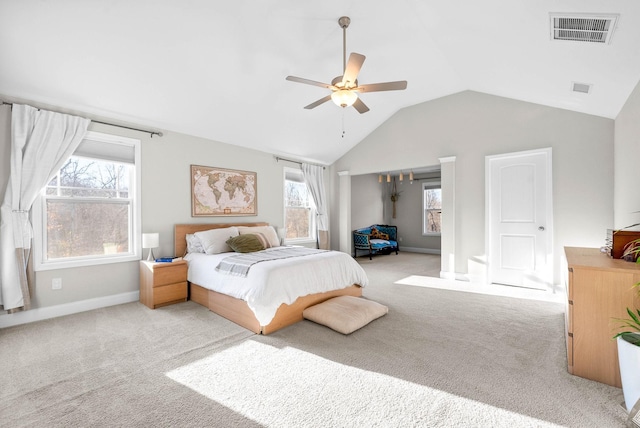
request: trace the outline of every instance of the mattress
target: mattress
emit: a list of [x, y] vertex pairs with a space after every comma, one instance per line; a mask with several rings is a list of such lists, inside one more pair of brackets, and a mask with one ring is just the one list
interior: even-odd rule
[[232, 252], [210, 255], [199, 253], [189, 253], [185, 258], [189, 265], [188, 278], [190, 282], [211, 290], [243, 300], [247, 303], [261, 325], [269, 325], [281, 304], [292, 304], [298, 297], [341, 289], [355, 284], [365, 287], [368, 283], [368, 279], [363, 269], [350, 255], [337, 251], [322, 251], [317, 254], [262, 262], [252, 265], [247, 276], [241, 277], [217, 272], [215, 268], [224, 258], [239, 254]]

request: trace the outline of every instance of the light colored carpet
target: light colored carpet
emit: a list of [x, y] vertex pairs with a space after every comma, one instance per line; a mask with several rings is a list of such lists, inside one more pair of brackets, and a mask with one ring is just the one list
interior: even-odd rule
[[151, 311], [138, 302], [0, 330], [0, 426], [136, 426], [399, 427], [416, 426], [439, 427], [623, 427], [626, 415], [620, 404], [622, 390], [570, 375], [566, 372], [563, 307], [558, 303], [489, 295], [399, 283], [416, 272], [402, 259], [400, 270], [374, 263], [363, 263], [372, 281], [364, 296], [389, 306], [389, 314], [346, 337], [307, 320], [267, 336], [256, 336], [190, 301]]

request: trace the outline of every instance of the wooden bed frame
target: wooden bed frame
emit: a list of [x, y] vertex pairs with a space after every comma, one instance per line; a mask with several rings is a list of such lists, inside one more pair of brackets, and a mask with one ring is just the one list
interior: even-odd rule
[[[196, 284], [189, 283], [189, 298], [216, 313], [255, 333], [265, 335], [300, 321], [303, 319], [303, 314], [304, 309], [334, 297], [345, 295], [356, 296], [362, 296], [362, 290], [360, 286], [355, 284], [343, 289], [309, 295], [300, 297], [290, 305], [282, 304], [278, 309], [272, 321], [267, 325], [260, 325], [254, 314], [245, 301], [207, 289]], [[174, 240], [175, 254], [179, 256], [186, 254], [186, 240], [185, 235], [210, 229], [237, 226], [265, 226], [269, 223], [258, 222], [256, 223], [228, 223], [206, 224], [176, 224], [174, 230]]]

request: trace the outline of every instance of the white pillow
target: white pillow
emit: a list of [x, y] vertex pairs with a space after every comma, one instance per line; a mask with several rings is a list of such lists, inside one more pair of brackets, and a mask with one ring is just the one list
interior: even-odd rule
[[187, 252], [190, 253], [205, 253], [205, 251], [199, 238], [193, 234], [186, 234]]
[[269, 241], [270, 247], [276, 247], [280, 246], [280, 241], [276, 232], [273, 226], [267, 225], [269, 226], [252, 226], [254, 227], [240, 226], [238, 228], [240, 235], [247, 234], [263, 234], [268, 241]]
[[226, 228], [212, 229], [205, 231], [195, 233], [195, 236], [199, 239], [206, 254], [215, 254], [234, 251], [230, 247], [226, 242], [228, 239], [239, 235], [238, 227], [228, 227]]

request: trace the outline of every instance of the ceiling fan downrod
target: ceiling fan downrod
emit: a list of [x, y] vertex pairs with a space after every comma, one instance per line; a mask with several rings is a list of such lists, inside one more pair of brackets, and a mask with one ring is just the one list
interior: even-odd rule
[[346, 70], [346, 30], [350, 24], [350, 18], [346, 16], [343, 16], [339, 18], [338, 22], [340, 26], [343, 30], [343, 65], [342, 70]]

